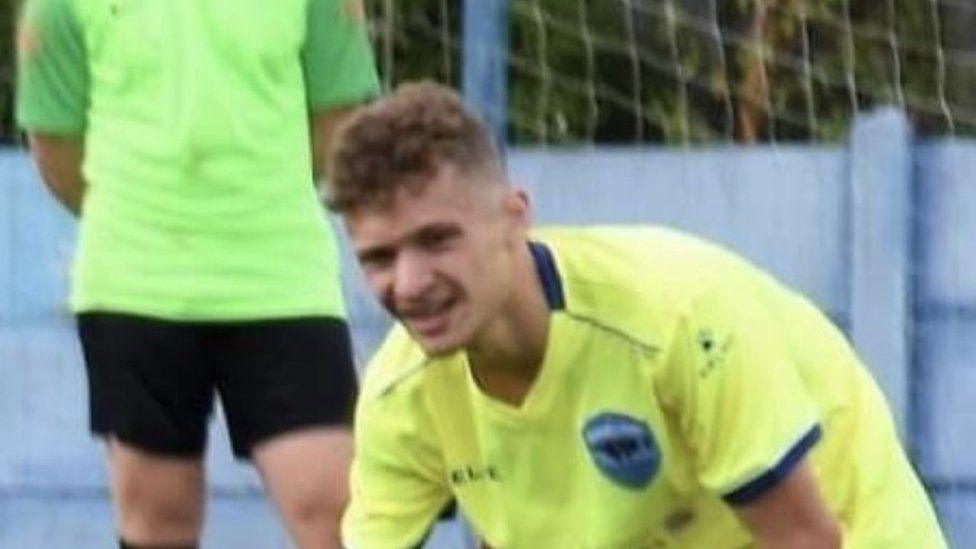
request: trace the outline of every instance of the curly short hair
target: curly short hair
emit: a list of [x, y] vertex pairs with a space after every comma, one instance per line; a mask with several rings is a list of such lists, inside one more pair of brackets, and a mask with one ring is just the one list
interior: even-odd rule
[[431, 82], [402, 84], [393, 93], [357, 111], [340, 131], [332, 157], [332, 174], [327, 188], [326, 203], [330, 210], [341, 213], [369, 206], [389, 204], [400, 188], [421, 189], [436, 177], [447, 164], [474, 180], [503, 181], [501, 161], [488, 128], [465, 107], [461, 98], [453, 89]]

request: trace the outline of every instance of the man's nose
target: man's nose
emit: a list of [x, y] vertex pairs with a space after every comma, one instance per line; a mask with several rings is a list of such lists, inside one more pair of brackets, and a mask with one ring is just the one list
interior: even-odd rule
[[433, 272], [427, 259], [420, 253], [401, 253], [396, 262], [394, 273], [394, 293], [399, 300], [408, 300], [422, 297], [433, 283]]

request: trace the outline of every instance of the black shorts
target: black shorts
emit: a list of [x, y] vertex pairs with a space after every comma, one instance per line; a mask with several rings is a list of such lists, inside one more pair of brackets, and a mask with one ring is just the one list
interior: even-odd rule
[[78, 316], [78, 328], [88, 375], [91, 429], [94, 433], [110, 436], [155, 454], [192, 457], [200, 456], [205, 448], [208, 419], [212, 411], [215, 392], [221, 399], [235, 456], [246, 459], [256, 443], [282, 433], [307, 427], [350, 425], [356, 390], [356, 382], [348, 329], [343, 320], [326, 317], [219, 323], [175, 322], [113, 313], [86, 313]]

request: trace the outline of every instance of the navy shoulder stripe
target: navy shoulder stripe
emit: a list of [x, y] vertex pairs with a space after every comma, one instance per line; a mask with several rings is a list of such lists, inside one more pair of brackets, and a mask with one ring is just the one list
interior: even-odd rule
[[562, 282], [557, 269], [551, 250], [545, 245], [539, 242], [529, 242], [529, 247], [535, 263], [536, 270], [542, 284], [546, 299], [549, 306], [550, 310], [561, 310], [565, 308], [565, 300]]

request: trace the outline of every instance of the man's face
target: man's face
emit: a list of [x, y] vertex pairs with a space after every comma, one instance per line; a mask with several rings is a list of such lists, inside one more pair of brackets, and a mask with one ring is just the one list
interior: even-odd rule
[[403, 324], [429, 355], [444, 355], [469, 345], [497, 314], [510, 295], [512, 280], [512, 261], [520, 247], [524, 247], [528, 222], [527, 204], [523, 193], [506, 185], [482, 185], [457, 180], [461, 175], [448, 165], [439, 170], [438, 176], [419, 190], [401, 189], [389, 205], [365, 207], [345, 215], [346, 225], [361, 266], [371, 286], [387, 310]]

